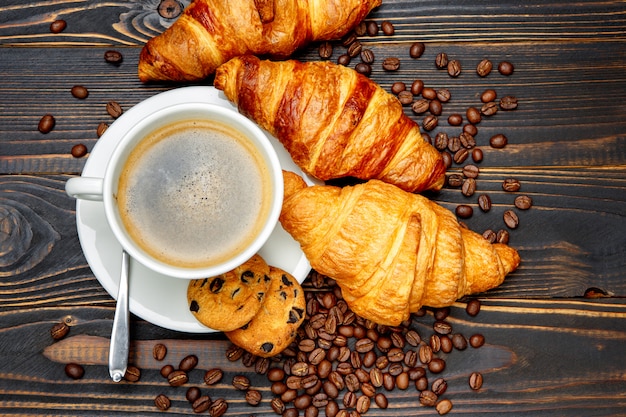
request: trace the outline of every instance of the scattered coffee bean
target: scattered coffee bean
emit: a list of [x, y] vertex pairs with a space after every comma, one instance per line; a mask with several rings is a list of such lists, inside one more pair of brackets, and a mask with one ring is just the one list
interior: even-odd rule
[[514, 211], [510, 210], [506, 210], [503, 215], [503, 219], [507, 227], [511, 229], [515, 229], [518, 227], [519, 223], [519, 219], [517, 215]]
[[480, 110], [479, 110], [475, 107], [469, 107], [466, 112], [466, 118], [468, 122], [474, 125], [480, 122], [482, 118], [481, 115]]
[[435, 148], [441, 151], [445, 150], [448, 146], [448, 144], [449, 138], [447, 133], [445, 132], [438, 132], [436, 136], [433, 144]]
[[467, 341], [463, 335], [461, 334], [457, 333], [453, 335], [452, 334], [451, 340], [452, 338], [452, 344], [456, 350], [465, 350], [467, 347]]
[[516, 97], [512, 96], [505, 96], [500, 99], [499, 107], [503, 110], [513, 110], [517, 108], [518, 106], [518, 101]]
[[467, 197], [473, 196], [476, 190], [476, 180], [473, 178], [468, 178], [463, 182], [462, 189], [462, 194]]
[[183, 371], [188, 372], [192, 370], [197, 366], [198, 362], [198, 357], [195, 355], [186, 355], [180, 362], [179, 367], [178, 369]]
[[451, 152], [455, 153], [459, 151], [461, 148], [461, 144], [460, 139], [458, 136], [448, 137], [448, 148]]
[[101, 122], [98, 126], [96, 130], [97, 137], [100, 138], [108, 128], [108, 124]]
[[320, 44], [318, 48], [318, 54], [320, 58], [324, 60], [329, 58], [332, 57], [333, 51], [333, 47], [331, 43], [327, 41], [325, 41]]
[[516, 207], [521, 210], [527, 210], [531, 208], [533, 203], [531, 197], [530, 197], [526, 195], [520, 195], [515, 198], [514, 203], [515, 207]]
[[414, 113], [419, 114], [417, 115], [422, 114], [428, 111], [429, 107], [429, 101], [426, 99], [419, 99], [414, 102], [413, 103], [411, 107]]
[[394, 35], [395, 31], [395, 27], [394, 26], [391, 22], [387, 21], [383, 21], [381, 24], [381, 28], [384, 34], [388, 36]]
[[188, 381], [188, 376], [186, 372], [181, 370], [174, 370], [167, 375], [168, 382], [171, 386], [175, 387], [185, 385]]
[[498, 68], [499, 73], [503, 75], [507, 76], [511, 75], [514, 71], [514, 67], [513, 64], [507, 61], [503, 61], [499, 63]]
[[53, 130], [54, 127], [56, 122], [54, 117], [50, 114], [45, 114], [40, 120], [38, 124], [38, 130], [42, 133], [46, 134]]
[[482, 162], [483, 158], [483, 151], [479, 148], [473, 148], [471, 154], [472, 159], [475, 163], [479, 163]]
[[246, 391], [245, 397], [246, 401], [249, 405], [256, 406], [260, 404], [262, 400], [262, 393], [258, 390], [250, 389]]
[[354, 58], [360, 55], [363, 47], [362, 46], [361, 42], [357, 41], [355, 41], [348, 47], [346, 53], [351, 57], [349, 58]]
[[183, 6], [179, 1], [175, 0], [162, 0], [158, 6], [157, 10], [160, 16], [167, 19], [173, 19], [177, 17], [181, 14], [183, 10]]
[[69, 363], [65, 365], [65, 372], [67, 376], [73, 379], [81, 379], [84, 375], [85, 372], [83, 367], [79, 364], [75, 363]]
[[440, 116], [443, 110], [443, 108], [441, 102], [437, 99], [435, 99], [430, 101], [429, 106], [429, 110], [431, 114], [436, 116]]
[[400, 102], [403, 106], [409, 105], [413, 103], [413, 94], [409, 91], [405, 90], [398, 93], [398, 98]]
[[469, 123], [463, 126], [463, 132], [469, 133], [470, 135], [475, 136], [477, 135], [478, 131], [477, 127], [473, 124]]
[[451, 77], [457, 77], [461, 74], [462, 70], [460, 61], [456, 60], [450, 60], [447, 65], [447, 69], [448, 73]]
[[348, 47], [353, 43], [357, 41], [358, 41], [358, 37], [356, 33], [354, 32], [350, 32], [344, 36], [341, 41], [341, 45], [347, 48]]
[[432, 384], [431, 389], [435, 394], [439, 396], [443, 395], [446, 391], [448, 385], [446, 380], [442, 378], [437, 378]]
[[50, 25], [50, 32], [56, 34], [62, 32], [66, 29], [67, 25], [67, 21], [60, 19], [53, 21]]
[[493, 65], [491, 61], [487, 59], [484, 59], [478, 63], [476, 70], [477, 74], [482, 77], [486, 77], [491, 71], [493, 67]]
[[470, 178], [477, 178], [479, 175], [480, 170], [477, 165], [469, 164], [463, 167], [462, 172], [465, 177]]
[[412, 94], [417, 95], [421, 94], [422, 91], [424, 87], [424, 83], [423, 81], [418, 79], [419, 80], [415, 80], [412, 82], [410, 90]]
[[70, 327], [64, 322], [60, 322], [55, 324], [54, 324], [50, 330], [51, 337], [55, 340], [60, 340], [64, 338], [68, 333], [70, 329]]
[[502, 184], [502, 188], [504, 191], [511, 192], [516, 192], [520, 190], [521, 188], [521, 182], [518, 180], [514, 178], [507, 178], [503, 180]]
[[499, 243], [508, 244], [510, 236], [509, 232], [506, 230], [502, 229], [498, 231], [496, 235], [496, 241]]
[[366, 23], [366, 32], [368, 36], [374, 36], [378, 34], [379, 29], [378, 24], [374, 21], [371, 20]]
[[163, 361], [167, 353], [167, 348], [164, 344], [160, 343], [158, 343], [154, 345], [153, 350], [153, 358], [158, 361]]
[[497, 134], [493, 136], [492, 136], [489, 141], [491, 147], [495, 148], [496, 149], [501, 149], [505, 147], [508, 143], [508, 138], [503, 134]]
[[207, 395], [201, 395], [203, 396], [199, 396], [196, 400], [192, 402], [192, 408], [194, 412], [198, 414], [207, 411], [212, 403], [210, 397]]
[[362, 62], [359, 63], [355, 65], [355, 71], [363, 75], [367, 76], [371, 75], [372, 69], [370, 65]]
[[71, 155], [76, 158], [80, 158], [86, 155], [88, 151], [86, 146], [83, 144], [76, 144], [78, 145], [74, 145], [71, 149]]
[[448, 121], [449, 125], [454, 126], [459, 126], [462, 124], [463, 120], [463, 118], [461, 114], [455, 113], [453, 114], [452, 114], [448, 117]]
[[429, 390], [425, 390], [420, 393], [419, 399], [420, 403], [424, 406], [430, 407], [434, 407], [436, 405], [437, 399], [437, 395], [433, 392]]
[[488, 102], [483, 105], [480, 110], [481, 114], [487, 116], [491, 116], [497, 113], [498, 109], [498, 105], [496, 102], [492, 101], [493, 102]]
[[400, 67], [400, 61], [398, 58], [394, 57], [389, 57], [384, 59], [382, 66], [385, 71], [397, 71]]
[[89, 93], [88, 89], [83, 86], [77, 85], [76, 85], [71, 88], [71, 95], [78, 99], [84, 99], [88, 97]]
[[185, 398], [186, 398], [188, 402], [192, 403], [192, 404], [201, 397], [201, 390], [197, 387], [190, 387], [186, 392]]
[[462, 164], [469, 156], [469, 152], [467, 148], [461, 148], [454, 154], [453, 159], [456, 164]]
[[473, 209], [470, 205], [461, 204], [456, 207], [455, 212], [458, 217], [464, 219], [470, 218], [473, 214]]
[[442, 53], [438, 53], [435, 59], [435, 66], [439, 69], [443, 69], [447, 68], [448, 64], [448, 57], [446, 53], [444, 52], [440, 52]]
[[445, 168], [448, 169], [452, 166], [453, 159], [451, 154], [449, 152], [445, 151], [443, 152], [442, 153], [442, 158]]
[[452, 402], [448, 399], [445, 399], [438, 401], [435, 406], [436, 410], [437, 411], [439, 415], [443, 415], [447, 414], [452, 410], [453, 406]]
[[492, 205], [491, 198], [486, 194], [482, 194], [478, 196], [478, 205], [482, 212], [487, 212], [491, 209]]
[[221, 398], [220, 398], [211, 403], [211, 404], [209, 408], [209, 413], [211, 417], [220, 417], [226, 412], [228, 408], [228, 404], [225, 399]]
[[425, 50], [425, 44], [422, 42], [413, 42], [411, 46], [409, 51], [410, 57], [415, 59], [420, 58], [423, 54]]
[[478, 390], [482, 387], [483, 381], [483, 377], [481, 373], [477, 372], [474, 372], [470, 375], [469, 380], [469, 384], [470, 388], [474, 390]]
[[123, 55], [118, 51], [113, 50], [109, 50], [104, 53], [104, 60], [108, 63], [116, 65], [120, 65], [123, 61]]
[[433, 100], [437, 98], [437, 93], [435, 89], [430, 87], [426, 87], [422, 89], [422, 97], [423, 97], [428, 100]]
[[124, 375], [124, 379], [130, 382], [138, 382], [141, 377], [141, 370], [135, 366], [133, 366], [129, 365], [126, 370], [125, 374]]
[[250, 379], [243, 375], [237, 375], [233, 377], [232, 383], [233, 387], [237, 389], [238, 390], [243, 391], [247, 390], [250, 386]]
[[463, 132], [459, 135], [459, 139], [462, 146], [468, 149], [472, 149], [476, 146], [476, 142], [474, 136], [466, 132]]
[[497, 239], [497, 235], [496, 234], [493, 230], [489, 229], [485, 230], [482, 235], [484, 239], [488, 241], [490, 243], [496, 243]]
[[370, 49], [362, 49], [361, 54], [360, 52], [360, 57], [362, 61], [368, 64], [372, 64], [375, 60], [375, 56], [373, 51]]
[[121, 107], [117, 102], [113, 101], [109, 101], [106, 105], [106, 110], [109, 115], [115, 119], [117, 119], [123, 112], [122, 108]]
[[481, 101], [484, 103], [495, 101], [497, 97], [497, 92], [493, 89], [486, 89], [481, 95]]
[[449, 101], [451, 97], [451, 94], [449, 90], [445, 88], [441, 88], [443, 89], [438, 89], [436, 92], [437, 98], [440, 102], [445, 103]]
[[406, 84], [402, 82], [394, 82], [391, 87], [391, 91], [392, 93], [397, 95], [399, 93], [406, 90]]
[[478, 348], [484, 345], [485, 341], [485, 337], [481, 334], [473, 334], [469, 339], [469, 344], [474, 348]]
[[173, 366], [168, 364], [168, 365], [163, 366], [160, 371], [161, 376], [165, 378], [168, 378], [169, 374], [170, 374], [175, 370]]
[[155, 398], [154, 403], [157, 408], [162, 411], [165, 411], [169, 409], [171, 405], [171, 401], [170, 400], [167, 396], [163, 394], [160, 394]]
[[438, 119], [436, 116], [432, 115], [427, 115], [423, 120], [422, 125], [425, 131], [431, 131], [437, 127], [438, 123]]

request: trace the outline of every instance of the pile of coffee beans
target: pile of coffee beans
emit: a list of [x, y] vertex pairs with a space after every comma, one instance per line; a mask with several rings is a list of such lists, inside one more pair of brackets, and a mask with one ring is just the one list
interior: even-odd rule
[[[451, 412], [453, 401], [445, 396], [449, 382], [445, 379], [446, 357], [454, 352], [484, 346], [485, 338], [480, 333], [468, 337], [456, 331], [447, 320], [451, 308], [422, 309], [410, 319], [398, 326], [382, 326], [365, 319], [352, 312], [342, 297], [340, 289], [333, 280], [313, 271], [308, 278], [314, 288], [306, 292], [306, 318], [294, 342], [277, 357], [271, 359], [254, 357], [233, 344], [225, 354], [230, 361], [241, 360], [246, 367], [254, 367], [255, 372], [266, 375], [273, 397], [269, 403], [274, 413], [286, 417], [316, 417], [321, 413], [327, 417], [360, 417], [372, 407], [384, 409], [389, 406], [389, 393], [395, 390], [413, 390], [423, 407], [432, 407], [441, 415]], [[477, 371], [468, 376], [468, 387], [478, 391], [482, 386], [482, 375]], [[473, 318], [480, 310], [480, 300], [474, 299], [467, 303], [466, 313]], [[250, 389], [247, 377], [238, 376], [243, 382], [232, 384], [240, 390]], [[249, 403], [255, 406], [260, 402], [260, 393], [255, 392], [254, 401]], [[426, 327], [432, 328], [427, 334], [417, 329]]]

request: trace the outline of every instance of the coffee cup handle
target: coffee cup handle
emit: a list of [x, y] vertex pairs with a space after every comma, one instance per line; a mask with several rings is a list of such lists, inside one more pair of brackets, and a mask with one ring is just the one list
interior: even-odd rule
[[103, 201], [103, 178], [85, 177], [75, 177], [70, 179], [66, 182], [65, 189], [67, 194], [74, 198], [93, 201]]

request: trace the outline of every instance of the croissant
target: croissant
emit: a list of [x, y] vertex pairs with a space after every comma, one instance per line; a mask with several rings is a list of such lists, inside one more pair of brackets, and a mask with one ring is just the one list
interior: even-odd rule
[[233, 57], [245, 54], [265, 55], [286, 58], [299, 48], [311, 42], [341, 38], [362, 20], [374, 8], [380, 5], [382, 0], [194, 0], [172, 26], [146, 43], [140, 54], [138, 72], [140, 80], [144, 82], [158, 80], [181, 81], [195, 81], [204, 79], [214, 72], [218, 66]]
[[396, 185], [408, 191], [439, 190], [444, 183], [445, 169], [441, 154], [421, 136], [418, 125], [404, 114], [402, 107], [396, 97], [388, 93], [370, 79], [345, 66], [324, 61], [303, 63], [295, 60], [277, 62], [263, 61], [253, 56], [240, 56], [217, 68], [214, 87], [224, 91], [227, 98], [236, 104], [241, 112], [277, 137], [291, 155], [293, 160], [304, 172], [323, 180], [345, 177], [364, 179], [376, 178]]
[[284, 170], [285, 197], [280, 218], [281, 225], [301, 246], [303, 251], [315, 270], [336, 280], [347, 303], [354, 312], [379, 324], [397, 325], [423, 306], [438, 307], [448, 306], [462, 296], [486, 291], [501, 284], [506, 275], [518, 267], [521, 258], [516, 250], [504, 244], [492, 244], [478, 234], [460, 226], [452, 212], [420, 195], [406, 192], [393, 185], [377, 180], [342, 188], [328, 185], [307, 186], [300, 176]]

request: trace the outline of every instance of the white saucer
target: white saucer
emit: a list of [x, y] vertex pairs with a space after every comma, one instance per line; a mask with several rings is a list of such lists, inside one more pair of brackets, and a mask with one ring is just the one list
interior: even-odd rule
[[[189, 311], [186, 295], [188, 281], [154, 273], [135, 261], [131, 261], [129, 306], [132, 313], [153, 324], [172, 330], [194, 333], [207, 333], [215, 331], [199, 323]], [[87, 260], [94, 274], [104, 288], [112, 297], [116, 298], [118, 289], [121, 266], [121, 246], [114, 236], [106, 221], [102, 203], [83, 200], [77, 200], [76, 214], [79, 239]], [[127, 111], [110, 126], [94, 147], [84, 167], [82, 176], [103, 177], [106, 163], [118, 142], [131, 127], [131, 122], [165, 106], [177, 103], [190, 102], [212, 103], [235, 109], [220, 91], [212, 87], [183, 87], [161, 93], [142, 102]], [[310, 271], [310, 265], [297, 242], [278, 224], [267, 243], [258, 253], [270, 264], [290, 273], [301, 283]], [[302, 175], [309, 184], [316, 182], [303, 174], [277, 139], [266, 133], [274, 145], [283, 169], [292, 171]]]

